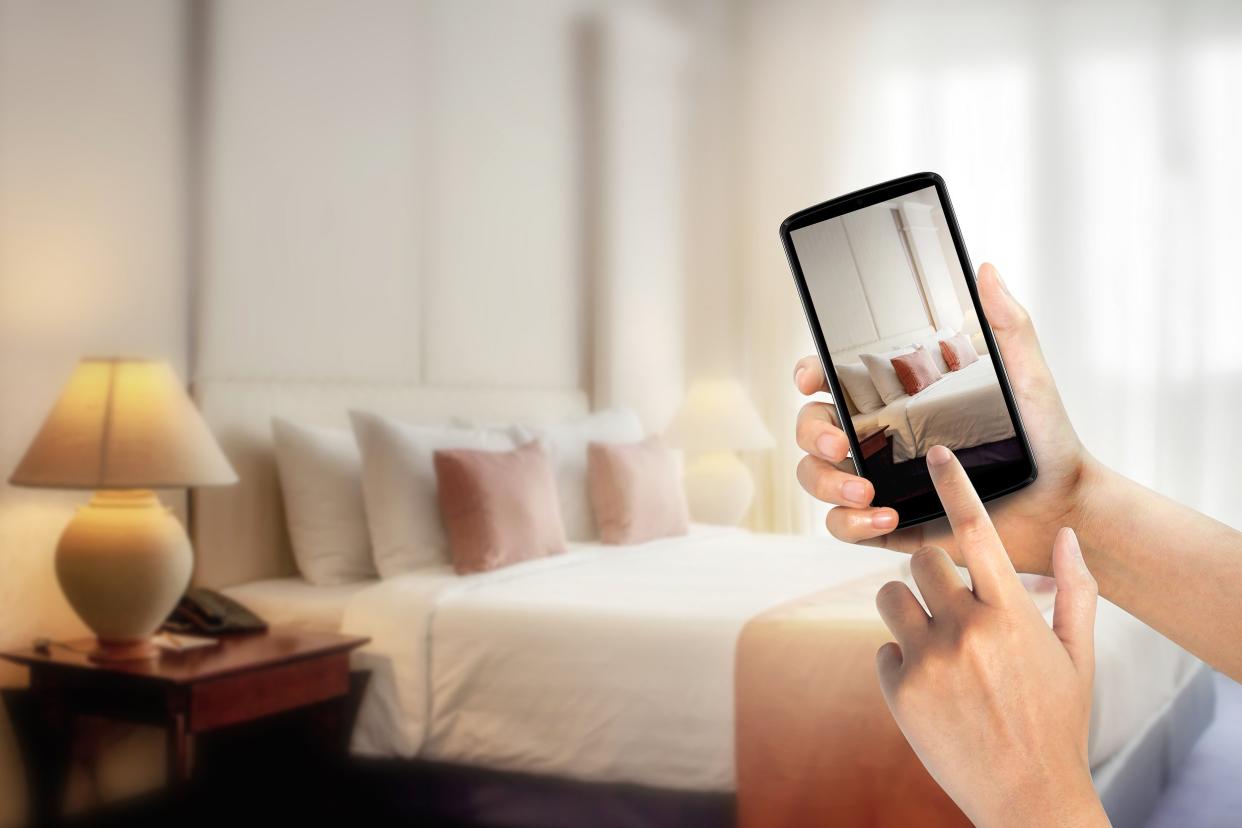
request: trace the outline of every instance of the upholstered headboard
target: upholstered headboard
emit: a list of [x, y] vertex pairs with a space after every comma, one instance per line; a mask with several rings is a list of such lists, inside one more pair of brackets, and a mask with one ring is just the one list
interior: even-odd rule
[[301, 423], [349, 428], [348, 410], [360, 408], [425, 422], [445, 422], [458, 417], [484, 423], [555, 421], [587, 412], [587, 396], [580, 390], [550, 390], [431, 387], [411, 384], [293, 380], [246, 380], [206, 380], [195, 383], [194, 394], [203, 414], [240, 477], [235, 486], [198, 489], [191, 494], [190, 521], [196, 556], [195, 583], [216, 588], [250, 581], [296, 574], [289, 543], [273, 452], [270, 422], [275, 415]]

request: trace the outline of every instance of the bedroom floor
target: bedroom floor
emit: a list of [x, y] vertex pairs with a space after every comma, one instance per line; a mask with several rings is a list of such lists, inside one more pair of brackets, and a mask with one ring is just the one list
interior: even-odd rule
[[1148, 828], [1213, 828], [1238, 825], [1242, 807], [1242, 692], [1242, 685], [1216, 673], [1217, 709], [1216, 718], [1192, 750], [1185, 763], [1171, 783], [1148, 824]]

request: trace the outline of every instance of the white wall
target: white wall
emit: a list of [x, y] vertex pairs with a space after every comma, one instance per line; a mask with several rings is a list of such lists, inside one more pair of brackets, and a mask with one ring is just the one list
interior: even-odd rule
[[590, 342], [594, 356], [594, 398], [599, 406], [625, 405], [634, 409], [649, 432], [661, 430], [674, 416], [685, 387], [686, 304], [695, 305], [698, 296], [686, 297], [688, 180], [688, 39], [686, 33], [663, 15], [646, 8], [622, 7], [602, 14], [594, 33], [595, 151], [590, 163], [596, 168], [592, 269], [595, 287]]
[[204, 182], [205, 235], [198, 375], [397, 379], [447, 385], [509, 385], [574, 389], [584, 384], [583, 280], [580, 270], [574, 25], [578, 2], [542, 2], [519, 7], [482, 0], [372, 0], [362, 6], [330, 0], [264, 2], [225, 0], [212, 5], [207, 65], [208, 135]]
[[[0, 5], [0, 474], [7, 478], [77, 359], [91, 352], [146, 354], [165, 357], [185, 372], [186, 297], [182, 96], [183, 7], [158, 0], [125, 0], [105, 4], [1, 0]], [[51, 554], [60, 531], [85, 494], [24, 490], [0, 484], [0, 648], [26, 643], [35, 635], [70, 636], [82, 631], [53, 581]], [[4, 723], [0, 721], [0, 824], [13, 820], [22, 800]], [[15, 671], [0, 666], [0, 684], [23, 680]]]
[[[930, 321], [918, 278], [896, 219], [893, 202], [886, 202], [794, 231], [792, 237], [828, 347], [833, 353], [873, 346], [875, 350], [908, 344], [910, 338], [924, 334]], [[956, 310], [956, 302], [942, 260], [939, 273], [934, 273]]]

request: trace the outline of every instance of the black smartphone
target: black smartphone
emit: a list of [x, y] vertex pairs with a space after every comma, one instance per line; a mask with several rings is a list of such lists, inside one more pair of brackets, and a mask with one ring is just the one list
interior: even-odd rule
[[971, 265], [942, 177], [926, 171], [866, 188], [795, 213], [781, 224], [780, 234], [833, 399], [848, 439], [856, 472], [872, 482], [876, 493], [872, 505], [896, 508], [901, 528], [941, 517], [945, 514], [929, 478], [925, 455], [937, 443], [954, 450], [983, 501], [1019, 490], [1036, 479], [1037, 469], [1001, 359], [979, 299]]

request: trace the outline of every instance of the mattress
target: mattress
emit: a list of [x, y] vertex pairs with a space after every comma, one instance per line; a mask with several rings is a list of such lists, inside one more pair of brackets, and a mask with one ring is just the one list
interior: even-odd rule
[[898, 398], [877, 413], [878, 424], [888, 427], [892, 441], [894, 462], [904, 462], [924, 455], [933, 445], [940, 444], [954, 450], [964, 449], [1013, 437], [1015, 433], [991, 359], [981, 359], [957, 371], [948, 373], [941, 379], [915, 395]]
[[[820, 538], [700, 531], [687, 536], [627, 547], [575, 545], [569, 553], [480, 575], [456, 576], [447, 567], [418, 571], [361, 588], [346, 600], [341, 629], [373, 639], [355, 658], [374, 672], [354, 736], [355, 753], [383, 757], [410, 757], [599, 782], [623, 782], [686, 790], [729, 791], [734, 786], [733, 665], [737, 634], [750, 617], [781, 602], [907, 562], [906, 556]], [[1174, 694], [1199, 662], [1112, 604], [1101, 602], [1097, 622], [1097, 667], [1090, 750], [1093, 768], [1115, 755]], [[874, 606], [869, 600], [856, 610], [873, 620]]]
[[270, 624], [291, 627], [310, 631], [329, 632], [339, 631], [347, 607], [355, 596], [367, 590], [378, 582], [362, 582], [330, 586], [316, 586], [298, 576], [258, 581], [226, 588], [221, 591], [244, 605]]

